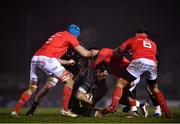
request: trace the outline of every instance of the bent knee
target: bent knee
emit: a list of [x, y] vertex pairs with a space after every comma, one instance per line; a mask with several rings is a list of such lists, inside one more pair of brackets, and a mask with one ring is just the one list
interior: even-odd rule
[[159, 88], [158, 88], [157, 84], [153, 84], [155, 85], [148, 85], [148, 87], [153, 94], [157, 92], [159, 92]]
[[60, 75], [59, 79], [61, 82], [65, 82], [70, 79], [73, 79], [74, 75], [73, 77], [73, 74], [65, 70], [61, 76]]
[[31, 84], [30, 84], [28, 88], [27, 92], [31, 95], [35, 93], [37, 89], [37, 85]]
[[68, 87], [72, 88], [74, 84], [74, 80], [73, 79], [69, 79], [65, 81], [65, 86]]
[[47, 81], [49, 89], [50, 88], [54, 87], [57, 83], [58, 83], [59, 79], [55, 77], [51, 76], [49, 77], [48, 77]]
[[129, 82], [127, 80], [120, 78], [117, 80], [117, 82], [116, 86], [119, 87], [123, 88], [128, 85]]

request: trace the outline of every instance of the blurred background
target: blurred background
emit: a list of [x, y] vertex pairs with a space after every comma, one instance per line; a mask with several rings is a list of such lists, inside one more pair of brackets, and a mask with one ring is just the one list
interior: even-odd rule
[[[56, 32], [65, 30], [68, 25], [74, 23], [81, 27], [81, 34], [79, 39], [86, 48], [94, 46], [100, 48], [104, 47], [115, 48], [128, 38], [134, 35], [135, 31], [140, 27], [144, 27], [148, 29], [150, 38], [157, 42], [160, 58], [159, 81], [159, 85], [168, 100], [168, 105], [180, 108], [180, 89], [179, 91], [180, 84], [179, 80], [180, 60], [180, 43], [179, 39], [180, 33], [180, 9], [178, 0], [120, 0], [44, 0], [22, 0], [10, 1], [1, 1], [0, 14], [1, 12], [1, 28], [0, 32], [1, 36], [0, 63], [1, 66], [0, 71], [0, 107], [5, 106], [12, 107], [18, 99], [21, 92], [27, 88], [29, 79], [30, 60], [36, 50], [41, 47], [46, 40], [53, 34]], [[61, 98], [62, 84], [59, 83], [44, 99], [41, 106], [57, 107]], [[142, 81], [138, 86], [137, 95], [138, 99], [147, 99], [145, 87], [145, 82]], [[39, 83], [39, 87], [44, 86], [46, 75], [42, 74]], [[107, 85], [110, 86], [115, 82], [115, 78], [109, 77], [107, 81]], [[111, 96], [112, 86], [107, 97]], [[32, 101], [27, 104], [28, 106]]]

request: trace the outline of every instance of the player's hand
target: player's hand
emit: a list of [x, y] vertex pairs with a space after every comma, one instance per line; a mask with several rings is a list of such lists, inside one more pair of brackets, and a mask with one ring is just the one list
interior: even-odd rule
[[91, 51], [90, 49], [91, 55], [92, 57], [96, 56], [99, 52], [99, 50], [92, 49]]
[[72, 65], [72, 67], [75, 63], [76, 62], [72, 59], [68, 60], [69, 65]]
[[96, 110], [94, 116], [95, 117], [102, 117], [103, 116], [101, 112], [98, 110]]

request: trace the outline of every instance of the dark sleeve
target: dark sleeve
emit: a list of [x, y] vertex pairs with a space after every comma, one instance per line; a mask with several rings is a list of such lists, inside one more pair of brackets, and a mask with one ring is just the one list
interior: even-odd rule
[[79, 87], [81, 87], [88, 92], [90, 89], [91, 91], [91, 88], [95, 85], [94, 82], [95, 78], [94, 80], [95, 76], [95, 71], [92, 69], [88, 69], [85, 73], [85, 75], [84, 73], [83, 84]]

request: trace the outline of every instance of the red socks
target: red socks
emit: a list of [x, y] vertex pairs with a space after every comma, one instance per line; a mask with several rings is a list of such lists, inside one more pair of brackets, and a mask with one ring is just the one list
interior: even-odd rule
[[136, 100], [129, 100], [130, 107], [131, 106], [136, 106]]
[[113, 90], [112, 102], [110, 106], [113, 107], [114, 110], [117, 106], [121, 97], [122, 97], [123, 89], [120, 87], [115, 87], [114, 92]]
[[14, 112], [15, 110], [18, 114], [19, 111], [28, 100], [30, 99], [31, 95], [27, 92], [26, 91], [21, 94], [23, 95], [21, 95], [19, 100], [14, 109]]
[[73, 90], [69, 87], [64, 87], [63, 92], [63, 98], [62, 105], [64, 110], [67, 111], [68, 111], [68, 106], [71, 95], [72, 91]]
[[165, 113], [170, 113], [166, 103], [166, 101], [163, 94], [161, 93], [163, 92], [158, 91], [160, 92], [155, 93], [156, 100], [157, 100], [160, 105], [162, 109]]

